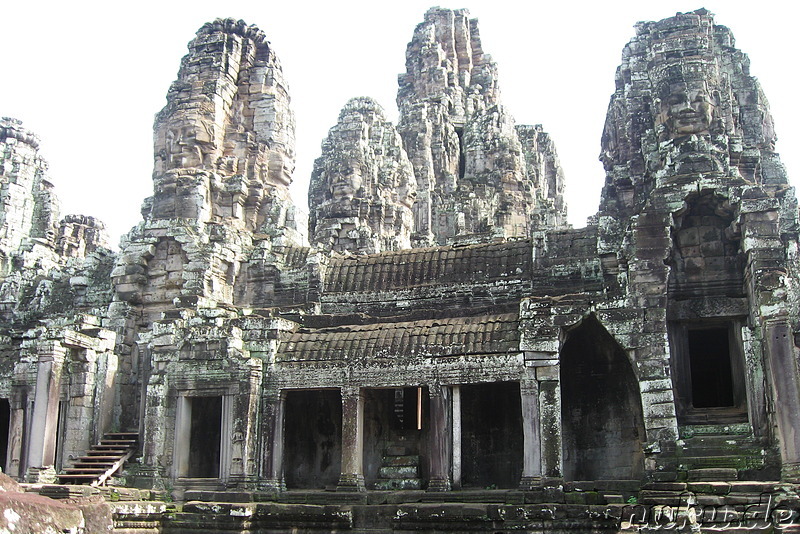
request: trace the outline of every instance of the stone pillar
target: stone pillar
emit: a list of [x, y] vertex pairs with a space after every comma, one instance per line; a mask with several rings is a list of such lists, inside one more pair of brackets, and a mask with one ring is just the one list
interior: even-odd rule
[[461, 489], [462, 465], [461, 438], [462, 426], [461, 401], [460, 386], [452, 386], [452, 485], [454, 489]]
[[782, 479], [793, 482], [800, 482], [800, 431], [797, 427], [797, 423], [800, 419], [800, 378], [798, 371], [794, 343], [794, 335], [787, 320], [766, 321], [765, 334], [773, 397], [775, 404], [775, 418], [779, 438], [782, 463]]
[[520, 383], [521, 407], [523, 430], [523, 470], [520, 485], [520, 489], [530, 489], [540, 484], [542, 476], [541, 429], [539, 406], [539, 385], [535, 377], [526, 377]]
[[430, 477], [427, 491], [449, 491], [451, 487], [450, 479], [452, 435], [450, 423], [450, 392], [449, 388], [436, 385], [429, 386], [430, 404], [429, 455], [429, 471]]
[[[174, 453], [168, 460], [167, 445], [174, 449], [181, 432], [179, 428], [167, 428], [172, 425], [167, 424], [168, 403], [172, 401], [168, 398], [169, 388], [166, 382], [166, 375], [158, 373], [150, 375], [148, 382], [144, 388], [146, 403], [145, 411], [142, 415], [144, 435], [142, 443], [142, 465], [136, 468], [136, 477], [140, 480], [137, 487], [148, 487], [154, 489], [162, 489], [166, 488], [167, 462], [175, 461]], [[181, 397], [173, 396], [174, 401], [180, 407]], [[173, 465], [173, 472], [178, 468]], [[181, 420], [179, 415], [176, 422]], [[176, 412], [181, 408], [176, 407]]]
[[115, 388], [119, 359], [118, 355], [111, 351], [106, 351], [99, 355], [98, 362], [98, 379], [96, 385], [95, 410], [95, 433], [92, 440], [94, 442], [98, 442], [106, 432], [110, 431], [113, 426], [114, 412]]
[[97, 365], [97, 355], [94, 350], [72, 345], [70, 349], [71, 354], [68, 362], [64, 362], [69, 370], [70, 379], [68, 397], [70, 401], [62, 417], [66, 428], [61, 433], [60, 439], [59, 454], [61, 463], [65, 466], [67, 458], [81, 456], [93, 443], [97, 434], [102, 434], [101, 430], [95, 426], [102, 420], [95, 412], [96, 392], [96, 382], [99, 375]]
[[[37, 367], [37, 379], [28, 460], [29, 468], [37, 472], [46, 467], [52, 468], [55, 459], [56, 437], [60, 391], [60, 384], [66, 351], [57, 341], [49, 340], [41, 345]], [[29, 479], [38, 478], [35, 473], [29, 473]]]
[[[258, 411], [262, 381], [262, 369], [260, 360], [254, 359], [249, 362], [250, 366], [246, 392], [243, 387], [238, 395], [229, 395], [224, 397], [223, 402], [228, 405], [223, 407], [223, 420], [228, 430], [223, 430], [223, 445], [223, 449], [229, 449], [230, 469], [227, 478], [228, 487], [235, 486], [244, 489], [256, 489], [258, 480], [258, 438], [259, 432], [257, 427]], [[226, 441], [225, 436], [231, 436]]]
[[274, 390], [262, 396], [262, 458], [261, 473], [262, 479], [258, 486], [262, 489], [280, 491], [286, 490], [283, 470], [284, 422], [284, 415], [286, 396], [286, 391]]
[[780, 202], [778, 198], [769, 198], [756, 188], [748, 192], [754, 197], [741, 201], [741, 223], [743, 248], [746, 254], [745, 279], [753, 314], [758, 316], [762, 329], [764, 357], [769, 369], [770, 386], [775, 409], [774, 417], [782, 462], [782, 479], [793, 482], [800, 482], [800, 432], [797, 428], [797, 422], [800, 417], [800, 376], [797, 365], [797, 351], [791, 326], [792, 320], [786, 314], [790, 307], [786, 295], [795, 281], [788, 279], [785, 263], [791, 261], [787, 256], [780, 229]]
[[543, 476], [550, 477], [563, 477], [562, 443], [561, 398], [559, 375], [559, 366], [555, 365], [536, 368], [536, 374], [539, 390], [539, 411], [541, 427], [548, 430], [540, 433], [541, 453], [541, 471]]
[[17, 390], [13, 392], [10, 401], [10, 414], [8, 444], [8, 450], [6, 462], [6, 474], [13, 478], [18, 479], [24, 475], [24, 454], [23, 447], [25, 430], [24, 426], [26, 405], [28, 404], [26, 392]]
[[359, 387], [343, 387], [342, 392], [342, 450], [341, 473], [337, 488], [338, 491], [366, 491], [363, 473], [363, 442], [364, 396]]

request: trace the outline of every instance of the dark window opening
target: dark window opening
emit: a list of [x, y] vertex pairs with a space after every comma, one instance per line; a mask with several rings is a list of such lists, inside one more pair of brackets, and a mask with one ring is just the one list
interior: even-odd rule
[[454, 128], [458, 138], [459, 161], [458, 159], [458, 173], [459, 179], [463, 179], [465, 175], [466, 159], [464, 139], [463, 127]]
[[713, 329], [693, 330], [688, 330], [688, 345], [690, 364], [692, 403], [695, 408], [728, 407], [734, 406], [734, 399], [728, 328], [714, 328]]
[[335, 488], [341, 472], [342, 440], [342, 399], [339, 390], [310, 390], [306, 391], [289, 391], [286, 396], [285, 406], [284, 455], [284, 471], [287, 488], [295, 489], [316, 489]]
[[8, 449], [8, 440], [10, 425], [10, 402], [6, 399], [0, 399], [0, 470], [5, 473], [7, 470], [7, 465], [6, 465]]
[[188, 470], [188, 478], [216, 478], [220, 476], [220, 452], [222, 417], [222, 397], [194, 397], [190, 399], [191, 405], [191, 425]]
[[512, 488], [518, 485], [522, 473], [523, 455], [523, 427], [519, 384], [511, 382], [465, 385], [461, 386], [461, 406], [462, 428], [461, 432], [462, 468], [462, 483], [464, 487], [491, 488]]
[[691, 321], [675, 321], [670, 324], [670, 341], [672, 357], [673, 381], [678, 421], [682, 425], [705, 424], [724, 424], [748, 421], [747, 395], [745, 381], [743, 346], [741, 336], [741, 321], [736, 319], [695, 319]]

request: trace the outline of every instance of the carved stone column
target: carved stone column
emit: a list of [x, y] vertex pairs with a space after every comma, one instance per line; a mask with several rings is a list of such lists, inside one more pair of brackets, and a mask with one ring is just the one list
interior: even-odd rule
[[24, 475], [25, 452], [23, 446], [25, 434], [25, 415], [30, 403], [25, 390], [20, 387], [14, 387], [10, 404], [11, 409], [10, 414], [8, 444], [8, 450], [6, 462], [6, 474], [13, 478], [18, 479]]
[[359, 387], [344, 387], [342, 391], [342, 450], [341, 473], [336, 491], [366, 491], [363, 473], [363, 456], [364, 396]]
[[262, 489], [268, 489], [280, 491], [286, 490], [283, 469], [284, 419], [286, 391], [271, 391], [262, 398], [262, 463], [261, 467], [262, 479], [259, 485]]
[[452, 391], [452, 485], [453, 489], [461, 489], [462, 483], [462, 445], [461, 441], [462, 425], [461, 402], [461, 395], [460, 386], [456, 385], [451, 387]]
[[560, 387], [559, 366], [554, 365], [536, 368], [536, 375], [539, 391], [539, 415], [541, 424], [540, 428], [545, 428], [549, 431], [540, 433], [541, 453], [541, 464], [542, 474], [547, 477], [563, 477], [562, 443], [561, 394]]
[[59, 343], [53, 340], [49, 340], [41, 345], [37, 367], [37, 379], [28, 459], [29, 469], [29, 480], [39, 479], [38, 473], [43, 468], [52, 468], [55, 459], [56, 437], [60, 391], [60, 382], [66, 353], [66, 349]]
[[[168, 455], [166, 451], [167, 442], [174, 446], [176, 440], [180, 439], [181, 430], [179, 428], [171, 429], [165, 428], [164, 422], [167, 418], [168, 403], [180, 401], [180, 399], [171, 402], [168, 397], [169, 389], [166, 383], [166, 376], [160, 373], [152, 373], [148, 379], [148, 383], [144, 388], [146, 402], [144, 415], [139, 416], [143, 419], [144, 435], [142, 445], [143, 463], [136, 470], [137, 483], [144, 487], [156, 489], [162, 489], [166, 487]], [[173, 429], [177, 434], [172, 434]]]
[[539, 410], [539, 385], [535, 377], [527, 377], [520, 382], [521, 407], [523, 428], [523, 469], [520, 484], [520, 489], [530, 489], [540, 484], [542, 475], [541, 448], [541, 436]]
[[429, 455], [429, 469], [430, 477], [427, 491], [449, 491], [451, 487], [450, 476], [452, 439], [452, 432], [450, 424], [450, 405], [451, 397], [449, 388], [436, 385], [429, 387], [430, 404]]
[[794, 336], [788, 321], [768, 321], [765, 326], [765, 334], [771, 380], [772, 392], [776, 408], [775, 417], [779, 438], [782, 463], [782, 479], [793, 482], [800, 482], [800, 433], [797, 428], [797, 423], [800, 419], [800, 381], [795, 353]]

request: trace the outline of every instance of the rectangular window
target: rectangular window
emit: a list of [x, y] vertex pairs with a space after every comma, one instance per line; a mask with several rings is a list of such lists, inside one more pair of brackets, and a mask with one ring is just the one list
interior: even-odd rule
[[220, 445], [222, 433], [222, 397], [191, 397], [191, 425], [189, 447], [188, 470], [187, 476], [191, 478], [218, 478], [220, 474]]
[[744, 361], [740, 336], [741, 321], [720, 319], [702, 319], [690, 321], [677, 321], [670, 324], [670, 341], [672, 356], [672, 373], [679, 424], [723, 424], [747, 421], [747, 409], [744, 374]]
[[728, 328], [710, 328], [706, 329], [688, 329], [688, 348], [690, 364], [692, 403], [693, 408], [717, 408], [734, 406], [732, 370]]

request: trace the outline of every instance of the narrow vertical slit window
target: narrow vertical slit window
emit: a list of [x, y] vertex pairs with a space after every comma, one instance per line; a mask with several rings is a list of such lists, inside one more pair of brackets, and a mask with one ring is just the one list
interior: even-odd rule
[[466, 160], [464, 138], [464, 134], [463, 127], [456, 127], [455, 129], [458, 139], [458, 149], [459, 153], [458, 168], [458, 175], [459, 179], [463, 179], [465, 175]]

